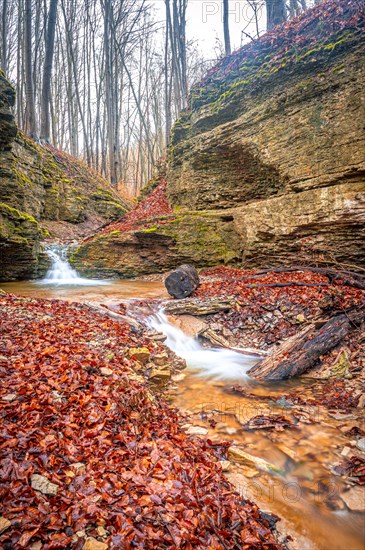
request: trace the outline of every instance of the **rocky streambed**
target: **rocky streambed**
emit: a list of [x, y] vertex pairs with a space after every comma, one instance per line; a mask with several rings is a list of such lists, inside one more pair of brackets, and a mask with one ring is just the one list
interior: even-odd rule
[[[162, 323], [140, 330], [138, 320], [156, 311], [167, 298], [161, 281], [120, 281], [94, 288], [46, 287], [32, 283], [3, 284], [3, 289], [32, 298], [2, 297], [2, 310], [6, 324], [2, 339], [1, 366], [8, 383], [2, 387], [2, 404], [8, 418], [16, 419], [5, 427], [2, 459], [7, 461], [10, 452], [24, 481], [14, 483], [4, 462], [5, 499], [1, 513], [5, 527], [0, 541], [18, 544], [28, 538], [29, 547], [48, 548], [58, 537], [74, 547], [121, 547], [121, 536], [138, 546], [139, 531], [153, 548], [157, 537], [168, 545], [201, 547], [234, 548], [237, 527], [226, 523], [222, 533], [222, 521], [231, 521], [244, 506], [247, 524], [240, 524], [239, 535], [248, 547], [266, 547], [278, 514], [282, 522], [271, 543], [293, 548], [361, 548], [364, 506], [363, 490], [364, 476], [363, 373], [362, 326], [354, 327], [344, 343], [327, 354], [306, 378], [273, 383], [255, 383], [244, 375], [256, 357], [229, 351], [213, 356], [219, 339], [232, 348], [255, 348], [265, 354], [278, 342], [334, 307], [350, 307], [362, 300], [362, 290], [341, 284], [328, 284], [312, 275], [310, 286], [259, 286], [247, 288], [249, 274], [233, 270], [211, 270], [204, 274], [195, 300], [203, 302], [224, 292], [230, 298], [224, 309], [202, 315], [180, 314], [169, 317], [167, 340]], [[187, 483], [198, 490], [177, 511], [168, 500], [179, 485]], [[184, 352], [171, 345], [171, 330], [182, 349], [190, 343], [188, 336], [202, 334], [187, 360], [188, 366], [171, 349], [184, 357]], [[43, 476], [58, 489], [56, 495], [46, 495], [32, 486], [33, 475]], [[69, 520], [56, 503], [58, 491], [74, 512]], [[155, 501], [155, 483], [170, 488], [163, 503]], [[44, 518], [49, 505], [56, 506], [53, 531]], [[40, 411], [44, 411], [58, 422], [72, 424], [56, 431]], [[133, 385], [133, 405], [122, 403], [115, 392], [129, 393]], [[244, 500], [234, 500], [224, 479], [228, 479]], [[202, 502], [209, 502], [213, 525], [202, 512]], [[42, 513], [31, 517], [26, 511], [42, 502]], [[199, 522], [192, 522], [188, 510], [197, 506]], [[305, 282], [306, 275], [291, 275], [291, 282]], [[186, 524], [197, 539], [186, 539]], [[20, 426], [19, 410], [25, 414], [25, 428]], [[229, 515], [222, 519], [215, 500]], [[181, 455], [173, 459], [171, 441]], [[166, 405], [166, 397], [172, 406], [179, 408], [179, 415]], [[251, 507], [250, 501], [256, 502], [265, 513]], [[76, 463], [82, 463], [86, 471], [73, 468]], [[67, 305], [64, 300], [89, 302]], [[183, 464], [177, 477], [175, 462]], [[43, 300], [39, 296], [62, 299], [58, 301]], [[115, 478], [115, 472], [124, 471], [122, 478]], [[206, 539], [197, 537], [203, 527]], [[84, 504], [76, 503], [73, 494], [78, 496]], [[284, 284], [277, 274], [276, 284]], [[132, 327], [125, 321], [133, 317]], [[142, 479], [148, 490], [142, 490]]]

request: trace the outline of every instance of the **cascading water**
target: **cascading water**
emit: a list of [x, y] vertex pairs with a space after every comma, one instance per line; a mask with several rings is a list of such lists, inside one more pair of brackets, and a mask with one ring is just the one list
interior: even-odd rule
[[80, 277], [76, 270], [73, 269], [69, 263], [67, 257], [67, 246], [54, 245], [47, 248], [45, 251], [52, 262], [50, 267], [44, 278], [39, 282], [40, 284], [62, 285], [87, 286], [103, 285], [108, 284], [108, 282]]
[[186, 360], [189, 367], [199, 371], [199, 375], [210, 377], [217, 379], [236, 380], [248, 379], [247, 372], [252, 366], [258, 362], [260, 358], [258, 356], [246, 355], [230, 350], [217, 348], [207, 349], [203, 348], [197, 340], [188, 336], [178, 328], [172, 325], [163, 313], [160, 312], [148, 319], [148, 323], [151, 328], [163, 333], [166, 337], [165, 344], [180, 357]]

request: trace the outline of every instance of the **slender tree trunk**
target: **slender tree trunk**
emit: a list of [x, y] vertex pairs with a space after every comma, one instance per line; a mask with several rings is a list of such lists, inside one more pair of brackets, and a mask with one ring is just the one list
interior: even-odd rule
[[50, 134], [50, 96], [51, 84], [52, 68], [54, 49], [55, 33], [57, 14], [57, 4], [58, 0], [50, 0], [50, 5], [48, 19], [47, 33], [45, 51], [45, 58], [43, 74], [42, 94], [41, 103], [41, 126], [40, 137], [42, 141], [49, 142]]
[[168, 23], [171, 19], [170, 14], [170, 7], [169, 0], [165, 0], [166, 19], [165, 24], [166, 24], [165, 33], [165, 41], [164, 64], [165, 104], [165, 125], [166, 143], [166, 147], [168, 146], [170, 141], [171, 123], [171, 88], [169, 76], [169, 32]]
[[223, 19], [224, 35], [225, 51], [225, 55], [230, 55], [231, 53], [230, 33], [229, 28], [229, 0], [223, 0]]
[[35, 137], [37, 133], [36, 128], [35, 99], [33, 75], [32, 54], [32, 0], [25, 0], [25, 62], [26, 84], [26, 131], [30, 136]]
[[285, 0], [266, 0], [267, 22], [267, 30], [269, 31], [278, 25], [282, 24], [287, 18], [286, 11], [286, 7]]
[[111, 4], [110, 0], [105, 0], [104, 5], [104, 42], [105, 64], [105, 90], [107, 117], [108, 139], [109, 171], [109, 177], [112, 184], [116, 186], [117, 180], [114, 144], [114, 116], [112, 92], [112, 78], [111, 55], [111, 42], [110, 38], [111, 30]]
[[2, 35], [1, 46], [1, 68], [6, 74], [8, 69], [7, 50], [7, 20], [8, 4], [8, 0], [3, 0], [2, 8], [1, 21], [1, 31]]

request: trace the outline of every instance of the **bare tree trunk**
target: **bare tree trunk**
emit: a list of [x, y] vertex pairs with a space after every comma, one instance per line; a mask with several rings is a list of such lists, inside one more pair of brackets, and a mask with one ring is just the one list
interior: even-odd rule
[[278, 25], [282, 24], [287, 18], [286, 11], [286, 7], [285, 0], [266, 0], [267, 22], [267, 30], [269, 31]]
[[50, 134], [50, 94], [51, 84], [52, 68], [54, 49], [55, 33], [57, 14], [57, 4], [58, 0], [50, 0], [50, 5], [48, 19], [47, 33], [45, 51], [45, 58], [43, 74], [42, 94], [41, 103], [41, 126], [40, 137], [42, 141], [49, 142]]
[[230, 33], [229, 30], [229, 0], [223, 0], [223, 19], [224, 35], [225, 51], [225, 55], [230, 55], [231, 53]]
[[34, 86], [32, 64], [32, 0], [25, 0], [25, 59], [26, 93], [26, 130], [29, 135], [36, 138], [36, 125], [35, 102]]
[[3, 0], [2, 9], [1, 30], [2, 34], [1, 47], [1, 68], [6, 74], [7, 72], [8, 65], [7, 54], [7, 16], [8, 4], [7, 0]]
[[166, 143], [166, 147], [168, 146], [170, 141], [171, 123], [172, 118], [171, 115], [171, 83], [169, 77], [169, 32], [168, 23], [171, 18], [170, 15], [170, 5], [169, 0], [165, 0], [166, 19], [165, 24], [166, 24], [165, 33], [165, 41], [164, 64], [165, 93], [165, 125]]
[[105, 90], [107, 117], [108, 139], [109, 171], [109, 177], [112, 184], [116, 185], [117, 181], [115, 157], [114, 130], [114, 113], [112, 95], [112, 78], [111, 55], [110, 33], [111, 29], [111, 4], [110, 0], [105, 0], [104, 5], [104, 42], [105, 64]]

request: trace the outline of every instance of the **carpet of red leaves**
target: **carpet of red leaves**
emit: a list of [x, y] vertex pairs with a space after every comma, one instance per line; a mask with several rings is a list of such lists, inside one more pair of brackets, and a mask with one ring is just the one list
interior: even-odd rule
[[[210, 317], [210, 321], [242, 333], [248, 328], [248, 321], [254, 321], [262, 325], [254, 330], [258, 339], [258, 344], [265, 347], [296, 333], [300, 324], [295, 318], [299, 315], [304, 315], [305, 321], [325, 314], [327, 304], [334, 310], [341, 311], [364, 303], [365, 297], [364, 291], [345, 285], [340, 282], [331, 283], [326, 275], [305, 271], [282, 272], [278, 273], [274, 271], [262, 274], [256, 271], [222, 267], [205, 270], [201, 275], [203, 282], [199, 288], [195, 291], [194, 296], [202, 298], [216, 296], [226, 297], [231, 296], [236, 297], [236, 307], [227, 313], [220, 313]], [[272, 312], [272, 321], [267, 324], [264, 320], [268, 312]]]
[[[122, 218], [102, 228], [98, 233], [98, 235], [102, 234], [107, 235], [114, 231], [129, 231], [136, 230], [147, 227], [153, 223], [153, 219], [161, 216], [165, 216], [173, 213], [173, 210], [169, 204], [166, 194], [167, 183], [163, 179], [156, 188], [146, 197], [130, 212]], [[163, 221], [159, 220], [159, 224], [163, 223]]]
[[[241, 499], [224, 477], [214, 455], [224, 458], [226, 445], [214, 446], [207, 441], [190, 437], [182, 431], [178, 415], [160, 398], [151, 396], [142, 380], [134, 377], [133, 360], [128, 358], [126, 347], [145, 344], [154, 354], [159, 346], [132, 333], [128, 326], [94, 314], [86, 306], [56, 301], [25, 299], [7, 295], [0, 298], [2, 324], [0, 337], [1, 413], [0, 444], [0, 515], [10, 520], [12, 526], [0, 535], [0, 547], [5, 550], [27, 548], [39, 540], [42, 550], [61, 548], [83, 549], [86, 536], [105, 542], [109, 548], [140, 548], [227, 549], [232, 548], [279, 549], [267, 522], [253, 503]], [[33, 473], [44, 476], [58, 487], [57, 495], [51, 496], [35, 491], [30, 484]], [[102, 366], [114, 371], [108, 376], [102, 376]], [[84, 463], [80, 470], [75, 463]]]

